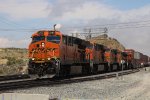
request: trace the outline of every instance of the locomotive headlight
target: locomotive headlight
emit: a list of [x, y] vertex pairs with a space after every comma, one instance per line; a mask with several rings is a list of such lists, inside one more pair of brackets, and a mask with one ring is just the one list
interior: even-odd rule
[[32, 58], [32, 60], [35, 60], [35, 58]]
[[50, 60], [50, 58], [46, 58], [49, 60]]
[[45, 45], [44, 41], [43, 43], [42, 41], [41, 46], [44, 47]]

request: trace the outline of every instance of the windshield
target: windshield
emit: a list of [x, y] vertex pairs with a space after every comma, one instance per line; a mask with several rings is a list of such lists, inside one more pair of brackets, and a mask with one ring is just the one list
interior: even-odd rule
[[90, 43], [87, 47], [88, 49], [92, 49], [93, 47], [92, 43], [91, 45]]
[[45, 37], [43, 36], [34, 36], [32, 39], [32, 43], [35, 42], [37, 42], [45, 39]]
[[47, 36], [47, 41], [50, 42], [56, 43], [59, 44], [60, 42], [60, 36]]

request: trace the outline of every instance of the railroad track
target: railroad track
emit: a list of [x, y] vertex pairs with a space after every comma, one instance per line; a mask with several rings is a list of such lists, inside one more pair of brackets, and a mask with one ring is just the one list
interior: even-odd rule
[[10, 75], [4, 76], [0, 76], [0, 82], [4, 81], [15, 80], [25, 79], [30, 78], [28, 74], [18, 74], [14, 75]]
[[115, 72], [102, 74], [96, 75], [87, 76], [79, 77], [68, 78], [60, 79], [24, 79], [16, 81], [6, 82], [4, 82], [0, 83], [0, 93], [2, 93], [8, 90], [10, 90], [22, 88], [28, 88], [42, 86], [48, 86], [55, 85], [64, 84], [75, 83], [79, 82], [88, 81], [100, 79], [110, 78], [118, 76], [125, 75], [132, 73], [138, 72], [140, 70], [125, 70], [127, 71]]

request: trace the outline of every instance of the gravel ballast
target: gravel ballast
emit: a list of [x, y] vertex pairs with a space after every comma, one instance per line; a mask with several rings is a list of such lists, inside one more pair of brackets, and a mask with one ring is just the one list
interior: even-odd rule
[[10, 92], [19, 93], [38, 94], [46, 94], [50, 95], [51, 98], [59, 98], [63, 99], [67, 98], [74, 99], [91, 99], [110, 100], [150, 100], [150, 68], [147, 68], [147, 72], [143, 69], [139, 72], [127, 75], [121, 76], [120, 76], [117, 78], [104, 79], [98, 80], [88, 81], [77, 83], [66, 84], [49, 86], [40, 87], [36, 87], [27, 89], [20, 89], [11, 91], [7, 91]]

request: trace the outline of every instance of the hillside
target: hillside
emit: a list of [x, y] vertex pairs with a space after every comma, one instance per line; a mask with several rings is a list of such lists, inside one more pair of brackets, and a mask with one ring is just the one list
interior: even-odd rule
[[107, 36], [109, 35], [106, 34], [102, 34], [104, 35], [100, 35], [96, 37], [94, 37], [90, 39], [89, 40], [89, 41], [101, 44], [106, 46], [110, 48], [122, 50], [126, 49], [125, 48], [119, 41], [113, 38]]
[[22, 68], [22, 67], [27, 65], [28, 58], [27, 53], [27, 49], [13, 48], [0, 48], [0, 75], [11, 74], [13, 74], [18, 73], [20, 68]]

